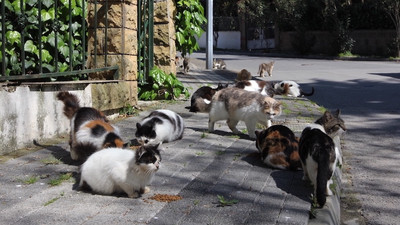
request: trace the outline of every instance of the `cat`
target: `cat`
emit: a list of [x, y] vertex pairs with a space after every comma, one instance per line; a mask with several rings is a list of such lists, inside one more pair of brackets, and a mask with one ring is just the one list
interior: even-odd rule
[[208, 129], [210, 132], [214, 131], [214, 125], [216, 121], [223, 120], [227, 120], [228, 127], [236, 134], [240, 133], [236, 126], [240, 120], [245, 122], [248, 132], [249, 138], [255, 138], [255, 128], [257, 123], [261, 123], [267, 127], [271, 127], [271, 119], [281, 114], [281, 103], [270, 97], [259, 94], [261, 93], [247, 91], [234, 87], [228, 87], [217, 92], [213, 97], [211, 103], [211, 108], [209, 114], [209, 120]]
[[242, 81], [246, 81], [251, 80], [252, 76], [250, 72], [245, 69], [242, 69], [237, 75], [236, 82]]
[[183, 74], [187, 74], [190, 70], [190, 58], [178, 56], [176, 56], [175, 59], [175, 63], [177, 72], [182, 71], [183, 71]]
[[261, 93], [261, 94], [266, 96], [273, 97], [275, 94], [275, 90], [273, 86], [273, 83], [267, 81], [259, 80], [249, 80], [247, 81], [240, 81], [235, 84], [235, 87], [246, 90], [247, 91], [252, 91]]
[[94, 192], [100, 194], [110, 195], [114, 193], [125, 192], [129, 198], [135, 198], [140, 197], [142, 193], [147, 193], [151, 190], [145, 185], [149, 185], [155, 173], [159, 168], [161, 160], [161, 156], [157, 146], [148, 146], [142, 146], [135, 150], [115, 148], [110, 148], [99, 151], [91, 155], [81, 167], [81, 176], [79, 186], [82, 189], [90, 189]]
[[314, 87], [312, 87], [312, 91], [308, 93], [304, 92], [301, 88], [300, 90], [300, 85], [293, 81], [282, 81], [278, 83], [275, 83], [274, 86], [275, 92], [280, 94], [281, 95], [293, 96], [293, 97], [312, 96], [314, 93]]
[[260, 64], [259, 67], [258, 73], [260, 76], [261, 77], [265, 77], [265, 72], [267, 72], [269, 76], [272, 76], [272, 72], [274, 67], [275, 61], [270, 61], [272, 62], [264, 63]]
[[72, 159], [78, 161], [83, 161], [93, 153], [104, 148], [111, 147], [123, 147], [124, 144], [120, 136], [118, 128], [111, 124], [109, 122], [103, 113], [96, 109], [89, 107], [80, 107], [78, 98], [74, 95], [68, 92], [59, 92], [56, 97], [65, 104], [63, 110], [67, 118], [70, 119], [70, 138], [69, 142], [70, 148], [70, 154]]
[[332, 191], [330, 189], [330, 185], [333, 183], [331, 179], [338, 160], [341, 162], [341, 154], [339, 151], [339, 146], [333, 141], [333, 137], [337, 137], [341, 132], [346, 130], [344, 122], [340, 117], [340, 110], [338, 110], [333, 114], [326, 110], [322, 117], [317, 120], [314, 124], [311, 124], [305, 128], [302, 132], [299, 143], [299, 153], [304, 174], [303, 180], [310, 180], [314, 188], [314, 194], [321, 209], [326, 204], [326, 195], [332, 195]]
[[201, 87], [194, 92], [191, 98], [191, 106], [185, 108], [187, 108], [191, 112], [209, 112], [211, 100], [214, 94], [218, 91], [224, 88], [228, 87], [228, 84], [222, 85], [224, 84], [219, 83], [217, 87], [218, 88], [212, 88], [208, 86], [205, 86]]
[[213, 62], [213, 68], [216, 69], [225, 69], [227, 68], [226, 65], [225, 61], [222, 59], [215, 59], [214, 57]]
[[273, 168], [280, 169], [285, 169], [296, 170], [301, 169], [301, 165], [300, 158], [298, 151], [298, 140], [295, 136], [293, 132], [287, 127], [282, 125], [274, 125], [263, 131], [255, 131], [256, 137], [256, 146], [260, 153], [262, 161], [269, 166]]
[[135, 124], [137, 129], [135, 135], [137, 138], [139, 143], [146, 145], [153, 145], [160, 144], [165, 142], [169, 142], [183, 138], [184, 128], [185, 128], [184, 121], [181, 116], [174, 112], [170, 110], [163, 110], [161, 109], [153, 111], [139, 123]]

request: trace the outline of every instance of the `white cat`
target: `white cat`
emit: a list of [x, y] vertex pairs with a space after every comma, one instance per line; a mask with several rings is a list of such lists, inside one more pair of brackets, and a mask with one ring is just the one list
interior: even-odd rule
[[246, 80], [244, 81], [240, 81], [235, 84], [235, 87], [243, 89], [247, 91], [259, 92], [261, 94], [266, 96], [273, 97], [275, 93], [274, 87], [273, 86], [271, 82], [260, 80]]
[[181, 139], [183, 135], [185, 124], [184, 126], [184, 121], [181, 116], [174, 112], [170, 110], [156, 110], [152, 112], [139, 123], [136, 124], [137, 129], [135, 135], [140, 143], [147, 145], [148, 144], [154, 145]]
[[91, 155], [81, 167], [81, 177], [79, 187], [88, 187], [96, 193], [109, 195], [118, 192], [124, 192], [131, 198], [139, 197], [141, 194], [149, 192], [151, 190], [145, 186], [150, 183], [156, 171], [159, 169], [161, 158], [159, 151], [156, 146], [142, 146], [136, 150], [128, 150], [116, 148], [110, 148], [99, 151]]
[[241, 89], [233, 87], [228, 87], [217, 92], [212, 98], [211, 107], [209, 114], [209, 130], [210, 132], [214, 131], [214, 125], [216, 121], [222, 120], [226, 120], [229, 127], [234, 133], [238, 134], [241, 132], [235, 127], [239, 121], [244, 121], [248, 131], [249, 138], [255, 138], [255, 128], [257, 123], [261, 123], [267, 127], [271, 127], [271, 119], [281, 114], [281, 104], [273, 98], [262, 95], [256, 92], [251, 92]]
[[282, 81], [280, 82], [275, 84], [274, 87], [276, 93], [278, 94], [292, 96], [294, 97], [309, 96], [313, 95], [314, 91], [314, 89], [312, 86], [312, 91], [309, 93], [307, 93], [301, 90], [300, 85], [293, 81]]

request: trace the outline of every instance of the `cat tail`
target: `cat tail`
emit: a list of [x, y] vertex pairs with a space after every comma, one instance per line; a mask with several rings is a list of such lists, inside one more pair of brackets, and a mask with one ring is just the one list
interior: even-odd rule
[[80, 108], [79, 103], [79, 99], [74, 95], [68, 92], [61, 92], [57, 94], [57, 98], [64, 103], [64, 107], [63, 109], [65, 114], [67, 118], [72, 119], [72, 118], [78, 109]]
[[314, 93], [314, 87], [312, 87], [312, 89], [310, 93], [307, 93], [302, 90], [300, 90], [300, 96], [312, 96]]
[[318, 168], [316, 186], [316, 195], [317, 201], [319, 205], [321, 208], [325, 205], [326, 201], [327, 189], [327, 184], [330, 177], [329, 159], [329, 155], [325, 154], [319, 154], [318, 164]]

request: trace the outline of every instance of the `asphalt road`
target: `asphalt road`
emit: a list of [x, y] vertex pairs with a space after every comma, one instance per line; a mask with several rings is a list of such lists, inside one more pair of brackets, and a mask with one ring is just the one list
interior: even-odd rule
[[[284, 58], [261, 56], [215, 54], [215, 57], [224, 59], [229, 70], [238, 71], [246, 68], [253, 76], [257, 76], [258, 67], [260, 63], [275, 60], [275, 65], [272, 77], [266, 77], [265, 80], [277, 81], [286, 80], [293, 80], [297, 82], [307, 91], [313, 86], [316, 92], [310, 99], [330, 110], [340, 108], [348, 130], [344, 138], [344, 159], [348, 167], [345, 172], [347, 177], [350, 178], [347, 193], [354, 193], [352, 202], [360, 204], [359, 216], [363, 219], [351, 221], [356, 224], [399, 224], [400, 204], [400, 179], [399, 175], [400, 145], [400, 102], [399, 98], [400, 78], [400, 63], [391, 61], [351, 61], [316, 59]], [[201, 60], [205, 59], [205, 53], [196, 53], [190, 56]]]

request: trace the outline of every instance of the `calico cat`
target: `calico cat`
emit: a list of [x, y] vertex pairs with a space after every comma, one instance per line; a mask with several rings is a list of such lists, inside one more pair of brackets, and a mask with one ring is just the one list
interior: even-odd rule
[[270, 97], [262, 95], [256, 92], [250, 92], [234, 87], [228, 87], [217, 92], [212, 98], [211, 107], [209, 114], [209, 120], [208, 129], [210, 132], [214, 131], [214, 125], [216, 121], [222, 120], [226, 120], [229, 127], [234, 133], [238, 134], [241, 132], [235, 127], [239, 121], [244, 121], [246, 125], [248, 132], [250, 138], [255, 138], [255, 128], [257, 123], [261, 123], [267, 127], [271, 127], [271, 119], [281, 114], [281, 103]]
[[292, 81], [281, 81], [281, 82], [274, 84], [274, 86], [275, 92], [280, 94], [281, 95], [293, 96], [293, 97], [312, 96], [314, 93], [314, 89], [312, 86], [312, 91], [309, 93], [304, 92], [296, 82]]
[[241, 81], [236, 83], [235, 86], [235, 87], [246, 90], [247, 91], [252, 91], [261, 93], [261, 94], [266, 96], [273, 97], [275, 94], [275, 90], [272, 83], [267, 81], [259, 80], [249, 80], [247, 81]]
[[184, 126], [184, 121], [181, 116], [174, 112], [170, 110], [156, 110], [152, 112], [139, 123], [135, 124], [137, 129], [135, 135], [140, 143], [146, 145], [153, 145], [160, 144], [165, 142], [169, 142], [183, 138]]
[[57, 98], [64, 103], [64, 113], [70, 121], [71, 126], [70, 131], [70, 138], [69, 142], [71, 159], [83, 161], [93, 153], [104, 148], [111, 147], [123, 147], [123, 142], [116, 126], [111, 125], [103, 113], [91, 107], [80, 107], [78, 98], [74, 95], [68, 92], [61, 92], [57, 94]]
[[265, 77], [265, 72], [267, 72], [269, 76], [272, 76], [272, 73], [274, 66], [275, 61], [270, 61], [272, 62], [264, 63], [260, 64], [259, 67], [258, 73], [260, 76], [261, 77]]
[[213, 62], [213, 68], [216, 69], [225, 69], [227, 68], [226, 65], [225, 61], [222, 59], [215, 59], [214, 57]]
[[331, 179], [338, 160], [341, 160], [341, 155], [339, 151], [339, 146], [336, 145], [332, 138], [340, 135], [341, 131], [345, 131], [346, 129], [344, 122], [340, 117], [340, 112], [338, 109], [335, 114], [333, 114], [327, 110], [322, 117], [318, 119], [315, 123], [308, 126], [303, 130], [299, 143], [299, 152], [304, 173], [303, 180], [310, 180], [314, 188], [314, 194], [321, 209], [326, 204], [326, 195], [333, 195], [330, 189]]
[[219, 83], [217, 87], [218, 88], [212, 88], [208, 86], [205, 86], [201, 87], [194, 92], [191, 98], [191, 106], [185, 108], [188, 108], [190, 112], [209, 112], [210, 107], [210, 103], [212, 98], [216, 92], [228, 86], [228, 84], [222, 85], [224, 84]]
[[159, 146], [142, 146], [135, 150], [122, 149], [118, 148], [110, 148], [99, 151], [91, 155], [81, 167], [81, 176], [79, 186], [81, 189], [90, 188], [93, 192], [101, 194], [109, 195], [120, 192], [125, 192], [129, 198], [133, 198], [140, 197], [141, 194], [150, 192], [150, 189], [145, 185], [149, 185], [155, 173], [159, 168], [161, 160], [160, 151], [156, 148]]
[[295, 136], [293, 132], [287, 127], [282, 125], [274, 125], [263, 131], [255, 131], [256, 137], [256, 146], [259, 151], [261, 155], [261, 160], [266, 164], [271, 167], [279, 169], [285, 169], [296, 170], [301, 169], [300, 157], [298, 151], [298, 140]]
[[245, 69], [242, 69], [237, 75], [236, 82], [242, 81], [246, 81], [251, 80], [252, 76], [250, 72]]

